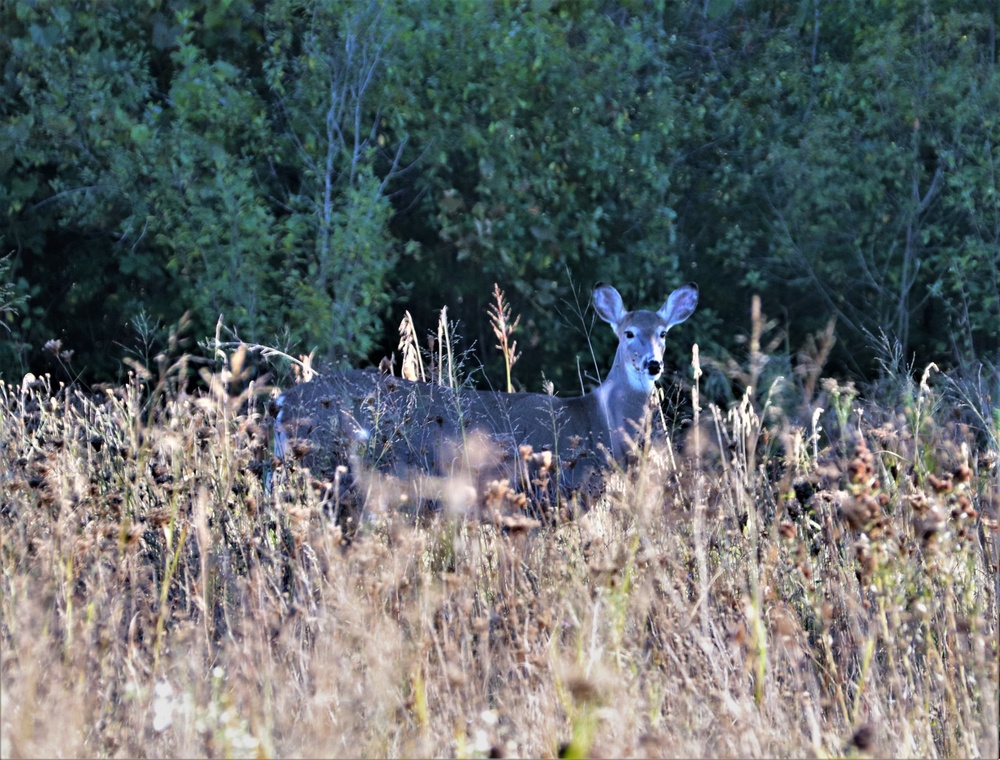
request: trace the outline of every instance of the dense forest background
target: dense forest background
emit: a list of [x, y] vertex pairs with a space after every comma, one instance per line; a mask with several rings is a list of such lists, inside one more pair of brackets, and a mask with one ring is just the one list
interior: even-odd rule
[[[404, 308], [429, 332], [442, 305], [488, 367], [496, 353], [486, 314], [495, 281], [520, 316], [517, 381], [538, 391], [542, 371], [563, 390], [577, 387], [575, 357], [590, 356], [585, 311], [594, 282], [614, 282], [630, 306], [654, 307], [681, 282], [696, 281], [702, 290], [697, 318], [679, 328], [673, 360], [681, 364], [692, 339], [717, 356], [742, 352], [752, 294], [778, 324], [789, 357], [835, 315], [838, 343], [830, 360], [840, 372], [871, 376], [883, 334], [904, 356], [961, 368], [1000, 357], [1000, 80], [996, 62], [998, 0], [688, 0], [533, 2], [240, 0], [139, 3], [0, 0], [0, 375], [11, 379], [61, 363], [66, 373], [87, 382], [120, 379], [124, 356], [149, 361], [187, 311], [191, 340], [213, 335], [219, 318], [240, 339], [363, 365], [391, 352]], [[610, 360], [611, 332], [600, 325], [591, 336], [598, 355]]]

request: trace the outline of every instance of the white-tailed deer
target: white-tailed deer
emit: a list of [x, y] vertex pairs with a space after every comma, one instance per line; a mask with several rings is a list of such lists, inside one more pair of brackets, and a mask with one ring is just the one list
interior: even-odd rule
[[592, 293], [595, 312], [614, 329], [620, 341], [612, 368], [600, 387], [580, 397], [564, 398], [542, 394], [461, 390], [362, 371], [349, 371], [294, 386], [277, 400], [278, 411], [275, 426], [275, 453], [280, 459], [294, 451], [317, 475], [328, 474], [360, 451], [367, 466], [398, 474], [414, 468], [437, 475], [453, 475], [465, 467], [463, 443], [478, 430], [492, 441], [502, 460], [515, 461], [527, 445], [535, 452], [550, 450], [558, 465], [557, 476], [563, 487], [574, 488], [590, 473], [607, 465], [611, 458], [622, 461], [648, 421], [655, 384], [661, 373], [667, 331], [693, 314], [699, 294], [692, 283], [675, 290], [658, 311], [625, 311], [620, 293], [610, 285], [599, 284]]

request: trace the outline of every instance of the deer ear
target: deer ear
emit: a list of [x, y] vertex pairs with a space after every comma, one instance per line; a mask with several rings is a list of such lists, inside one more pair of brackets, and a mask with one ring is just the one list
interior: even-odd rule
[[611, 325], [616, 331], [619, 323], [625, 315], [622, 298], [617, 290], [609, 284], [599, 283], [595, 288], [593, 294], [593, 302], [595, 310], [600, 318]]
[[698, 288], [693, 282], [679, 288], [672, 293], [657, 313], [666, 321], [669, 328], [686, 320], [695, 310], [698, 300]]

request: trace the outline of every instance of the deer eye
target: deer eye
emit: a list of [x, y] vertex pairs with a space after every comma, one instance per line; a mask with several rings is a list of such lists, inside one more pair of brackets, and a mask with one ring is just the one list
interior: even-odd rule
[[630, 340], [634, 338], [635, 337], [635, 333], [631, 330], [627, 330], [626, 332], [625, 330], [625, 337]]
[[664, 330], [662, 331], [661, 331], [659, 336], [661, 339], [665, 339], [668, 331]]

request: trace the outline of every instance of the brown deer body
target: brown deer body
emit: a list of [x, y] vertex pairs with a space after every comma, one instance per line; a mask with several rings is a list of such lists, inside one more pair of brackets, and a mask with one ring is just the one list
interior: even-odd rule
[[594, 311], [617, 332], [619, 343], [614, 363], [603, 383], [591, 392], [573, 399], [534, 393], [505, 393], [451, 388], [355, 370], [296, 385], [278, 399], [274, 454], [283, 459], [299, 442], [306, 441], [305, 463], [317, 474], [328, 474], [360, 451], [367, 466], [398, 474], [413, 469], [445, 477], [468, 467], [465, 443], [485, 437], [492, 443], [496, 464], [516, 459], [526, 445], [536, 452], [551, 451], [561, 485], [572, 488], [614, 459], [622, 462], [648, 419], [656, 380], [660, 377], [667, 330], [688, 318], [697, 305], [697, 288], [690, 284], [675, 290], [658, 311], [626, 311], [617, 290], [603, 283], [594, 289]]

